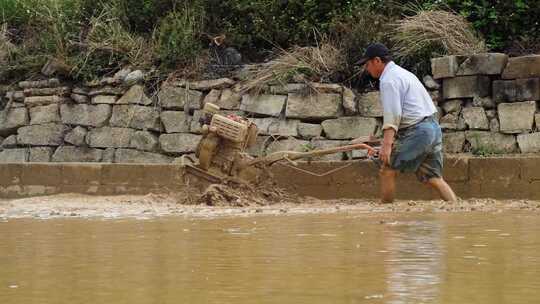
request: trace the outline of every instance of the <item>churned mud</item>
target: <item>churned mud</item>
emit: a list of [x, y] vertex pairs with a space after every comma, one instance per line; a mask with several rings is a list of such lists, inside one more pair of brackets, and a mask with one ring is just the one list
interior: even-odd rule
[[264, 186], [213, 184], [201, 193], [193, 189], [188, 189], [171, 195], [151, 194], [140, 196], [127, 195], [117, 196], [93, 196], [74, 194], [66, 194], [18, 199], [0, 200], [0, 219], [23, 218], [38, 218], [43, 219], [64, 217], [113, 218], [150, 218], [164, 216], [190, 216], [197, 217], [242, 216], [258, 214], [277, 214], [328, 213], [343, 212], [374, 213], [439, 212], [500, 212], [514, 210], [523, 210], [540, 212], [540, 202], [528, 200], [507, 200], [479, 199], [461, 200], [455, 203], [448, 203], [441, 201], [397, 201], [392, 204], [382, 204], [374, 200], [341, 199], [333, 200], [320, 200], [308, 197], [298, 197], [287, 193], [279, 188]]

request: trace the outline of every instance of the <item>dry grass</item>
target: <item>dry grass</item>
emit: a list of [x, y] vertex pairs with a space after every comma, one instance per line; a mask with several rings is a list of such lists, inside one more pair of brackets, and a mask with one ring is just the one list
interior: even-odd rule
[[107, 51], [112, 54], [116, 53], [125, 56], [130, 63], [135, 64], [141, 61], [152, 53], [152, 48], [147, 45], [148, 41], [141, 37], [128, 32], [121, 23], [119, 19], [107, 15], [106, 10], [101, 15], [93, 18], [90, 23], [90, 30], [87, 37], [88, 48], [89, 52], [98, 51]]
[[30, 28], [24, 30], [29, 32], [24, 34], [25, 39], [20, 43], [16, 44], [13, 40], [14, 36], [5, 25], [0, 25], [0, 82], [11, 85], [23, 79], [29, 79], [38, 74], [41, 68], [47, 59], [46, 55], [33, 52], [37, 48], [40, 33], [34, 29]]
[[210, 56], [208, 50], [202, 50], [200, 53], [193, 57], [191, 61], [188, 61], [182, 65], [178, 65], [180, 66], [168, 77], [172, 79], [199, 80], [203, 78], [206, 70], [210, 62]]
[[437, 51], [444, 55], [470, 54], [486, 52], [485, 43], [476, 33], [469, 22], [463, 17], [448, 11], [438, 10], [420, 10], [416, 15], [402, 19], [395, 23], [395, 31], [393, 32], [392, 39], [395, 43], [394, 48], [398, 57], [410, 57], [423, 52], [427, 49], [432, 49]]
[[4, 65], [8, 64], [9, 59], [12, 52], [14, 51], [15, 47], [9, 40], [8, 37], [7, 26], [6, 24], [2, 24], [1, 26], [0, 24], [0, 65]]
[[267, 84], [285, 84], [290, 82], [305, 83], [309, 85], [310, 81], [319, 82], [324, 82], [332, 74], [342, 69], [346, 63], [345, 57], [340, 49], [327, 41], [315, 47], [295, 47], [290, 50], [280, 50], [280, 54], [275, 59], [261, 67], [261, 68], [249, 73], [242, 85], [242, 90], [258, 94]]
[[81, 34], [80, 41], [71, 41], [71, 43], [78, 47], [82, 52], [77, 57], [75, 70], [84, 71], [87, 64], [95, 64], [90, 62], [93, 58], [102, 57], [109, 57], [109, 63], [118, 65], [112, 70], [120, 68], [124, 65], [129, 65], [140, 68], [150, 68], [153, 62], [155, 56], [153, 39], [147, 39], [130, 32], [124, 27], [119, 19], [113, 15], [112, 10], [106, 7], [100, 14], [91, 18], [88, 28]]
[[536, 38], [537, 37], [532, 37], [528, 35], [524, 35], [512, 43], [512, 45], [506, 52], [509, 56], [514, 57], [526, 55], [531, 54], [540, 54], [540, 37]]

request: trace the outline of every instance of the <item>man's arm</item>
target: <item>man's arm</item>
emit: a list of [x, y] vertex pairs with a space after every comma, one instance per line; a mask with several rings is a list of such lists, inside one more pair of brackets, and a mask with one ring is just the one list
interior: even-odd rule
[[381, 149], [379, 153], [380, 158], [384, 164], [389, 165], [390, 163], [390, 159], [392, 148], [393, 143], [396, 132], [393, 128], [388, 128], [383, 131], [383, 140]]
[[383, 163], [383, 164], [390, 165], [390, 158], [395, 135], [396, 134], [400, 124], [402, 114], [401, 99], [401, 95], [397, 87], [391, 83], [381, 83], [380, 92], [381, 102], [384, 114], [383, 121], [383, 141], [379, 156]]

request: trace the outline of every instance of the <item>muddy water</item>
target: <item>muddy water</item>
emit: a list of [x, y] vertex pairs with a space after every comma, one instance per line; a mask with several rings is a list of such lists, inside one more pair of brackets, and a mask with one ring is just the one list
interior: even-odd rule
[[164, 218], [145, 220], [56, 219], [52, 220], [12, 219], [0, 221], [0, 303], [289, 303], [538, 303], [540, 296], [540, 216], [526, 212], [468, 213], [363, 214], [356, 211], [330, 214], [289, 215], [202, 219], [198, 218]]

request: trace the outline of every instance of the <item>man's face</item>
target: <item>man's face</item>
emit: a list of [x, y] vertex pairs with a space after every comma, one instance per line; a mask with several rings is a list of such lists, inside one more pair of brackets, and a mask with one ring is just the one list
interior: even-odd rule
[[365, 69], [367, 70], [371, 77], [378, 79], [381, 75], [384, 69], [384, 64], [379, 57], [374, 57], [376, 58], [369, 59], [365, 64]]

